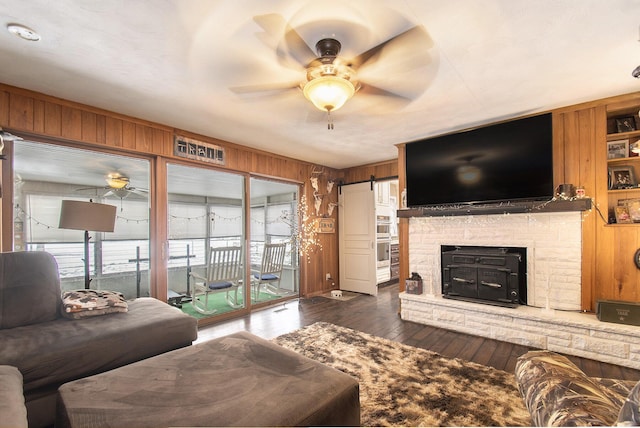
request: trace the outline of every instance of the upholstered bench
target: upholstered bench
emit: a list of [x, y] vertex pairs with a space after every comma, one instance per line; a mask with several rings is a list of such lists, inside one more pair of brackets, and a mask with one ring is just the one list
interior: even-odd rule
[[62, 385], [58, 392], [56, 427], [119, 426], [151, 427], [160, 426], [357, 426], [360, 422], [359, 385], [355, 378], [246, 332], [241, 332], [163, 354], [116, 369]]

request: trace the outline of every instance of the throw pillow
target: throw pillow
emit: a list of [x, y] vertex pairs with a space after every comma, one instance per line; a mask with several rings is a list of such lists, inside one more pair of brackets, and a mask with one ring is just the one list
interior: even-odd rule
[[62, 295], [62, 312], [65, 317], [72, 319], [78, 319], [91, 316], [97, 316], [117, 312], [128, 312], [128, 305], [123, 294], [119, 292], [99, 290], [94, 290], [80, 289], [82, 290], [65, 291]]
[[640, 426], [640, 382], [638, 382], [630, 392], [625, 402], [620, 410], [617, 421], [617, 426]]

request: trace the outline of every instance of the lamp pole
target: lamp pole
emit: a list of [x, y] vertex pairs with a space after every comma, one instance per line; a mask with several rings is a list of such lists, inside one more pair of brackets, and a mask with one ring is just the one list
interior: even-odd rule
[[84, 233], [84, 262], [85, 274], [84, 278], [85, 282], [85, 289], [90, 289], [90, 284], [91, 280], [90, 275], [90, 270], [89, 247], [89, 239], [90, 241], [89, 231], [85, 230]]

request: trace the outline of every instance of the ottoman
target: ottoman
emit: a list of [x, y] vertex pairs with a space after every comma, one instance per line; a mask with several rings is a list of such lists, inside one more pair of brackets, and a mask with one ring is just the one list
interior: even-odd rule
[[121, 427], [125, 426], [148, 427], [171, 426], [316, 426], [320, 425], [357, 426], [360, 422], [359, 383], [351, 376], [312, 360], [246, 332], [241, 332], [163, 354], [103, 373], [64, 384], [58, 389], [56, 427]]
[[0, 427], [22, 428], [21, 427], [27, 428], [28, 424], [27, 417], [27, 412], [23, 392], [23, 378], [20, 372], [16, 367], [5, 365], [0, 365]]

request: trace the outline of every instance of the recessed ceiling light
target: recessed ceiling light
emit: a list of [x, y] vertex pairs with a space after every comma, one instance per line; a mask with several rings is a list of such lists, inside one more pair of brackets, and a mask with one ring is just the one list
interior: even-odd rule
[[31, 29], [23, 25], [19, 24], [7, 24], [7, 30], [11, 33], [25, 40], [30, 41], [38, 41], [42, 38], [38, 33]]

